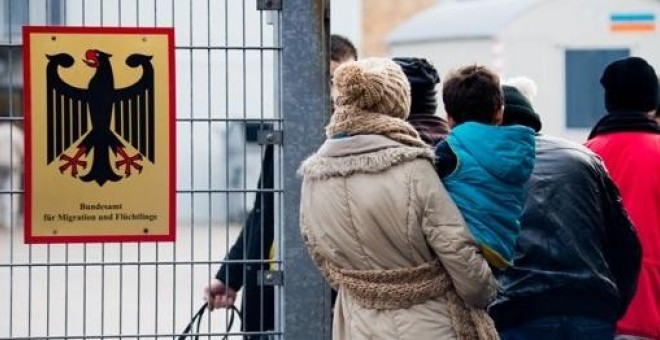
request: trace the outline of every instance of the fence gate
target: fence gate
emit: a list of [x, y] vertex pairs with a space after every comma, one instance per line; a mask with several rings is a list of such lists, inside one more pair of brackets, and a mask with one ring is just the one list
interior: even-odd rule
[[[237, 320], [229, 330], [230, 314], [221, 309], [204, 318], [199, 333], [204, 338], [251, 336], [255, 338], [328, 339], [329, 302], [327, 289], [303, 251], [298, 232], [299, 179], [294, 175], [299, 163], [321, 143], [328, 104], [327, 83], [328, 0], [0, 0], [0, 339], [101, 339], [174, 338], [179, 334], [202, 303], [203, 290], [222, 264], [238, 266], [242, 282], [251, 280], [247, 268], [262, 267], [255, 292], [263, 298], [267, 288], [274, 291], [274, 310], [256, 315], [257, 324], [266, 325], [270, 316], [275, 320], [272, 329], [262, 328], [245, 333]], [[23, 95], [21, 27], [28, 25], [140, 27], [174, 27], [176, 70], [177, 238], [175, 243], [131, 243], [26, 245], [23, 241]], [[256, 196], [273, 197], [274, 258], [262, 253], [262, 259], [247, 259], [245, 246], [237, 260], [225, 257], [249, 218]], [[272, 186], [262, 180], [262, 159], [272, 154]], [[263, 242], [269, 221], [258, 208], [259, 239]]]

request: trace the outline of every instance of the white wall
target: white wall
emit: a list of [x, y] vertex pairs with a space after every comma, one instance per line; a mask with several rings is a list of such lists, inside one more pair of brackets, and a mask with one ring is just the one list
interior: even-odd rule
[[422, 56], [432, 60], [442, 75], [450, 68], [476, 62], [491, 66], [505, 78], [516, 76], [528, 76], [536, 81], [539, 91], [534, 103], [535, 108], [542, 116], [545, 133], [561, 136], [582, 143], [588, 134], [588, 129], [566, 129], [565, 104], [565, 50], [570, 49], [600, 49], [629, 48], [632, 55], [642, 56], [660, 72], [660, 30], [650, 33], [612, 33], [609, 27], [610, 14], [617, 12], [652, 12], [656, 14], [656, 18], [660, 17], [660, 2], [649, 0], [549, 0], [522, 14], [506, 27], [494, 39], [475, 39], [451, 40], [390, 46], [390, 55], [395, 56]]
[[403, 45], [392, 45], [389, 50], [389, 55], [393, 57], [405, 56], [414, 57], [424, 57], [431, 61], [438, 70], [441, 75], [452, 69], [473, 63], [485, 64], [491, 66], [494, 64], [493, 49], [493, 41], [489, 39], [457, 40], [445, 41], [438, 43], [426, 43], [422, 42], [418, 43]]
[[331, 33], [343, 35], [352, 41], [357, 48], [359, 49], [361, 45], [362, 35], [362, 0], [331, 0]]
[[[501, 34], [501, 40], [506, 42], [504, 52], [505, 76], [526, 75], [535, 80], [539, 88], [539, 94], [536, 99], [535, 106], [543, 118], [544, 132], [565, 137], [582, 143], [588, 134], [589, 129], [566, 129], [565, 96], [565, 50], [570, 49], [602, 49], [629, 48], [632, 55], [642, 56], [660, 71], [660, 32], [646, 33], [612, 33], [609, 28], [610, 14], [617, 12], [655, 12], [657, 18], [660, 14], [660, 2], [647, 0], [553, 0], [538, 6], [510, 24]], [[596, 78], [594, 86], [600, 86]]]

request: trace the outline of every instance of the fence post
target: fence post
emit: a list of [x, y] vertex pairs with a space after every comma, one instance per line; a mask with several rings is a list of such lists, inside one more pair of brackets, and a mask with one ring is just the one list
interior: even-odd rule
[[299, 229], [300, 178], [296, 177], [296, 171], [302, 161], [319, 147], [324, 139], [323, 127], [329, 114], [328, 78], [329, 60], [328, 54], [329, 30], [329, 0], [284, 0], [282, 10], [283, 19], [281, 28], [282, 46], [282, 114], [284, 122], [283, 162], [284, 192], [284, 219], [283, 223], [284, 239], [284, 329], [287, 339], [330, 339], [330, 315], [331, 311], [328, 287], [312, 263], [301, 240]]

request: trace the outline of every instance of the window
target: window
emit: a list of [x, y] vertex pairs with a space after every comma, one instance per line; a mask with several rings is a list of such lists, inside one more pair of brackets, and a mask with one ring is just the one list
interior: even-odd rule
[[0, 0], [0, 117], [17, 116], [22, 116], [23, 89], [22, 82], [22, 50], [20, 45], [22, 41], [22, 26], [31, 23], [37, 25], [60, 25], [64, 23], [64, 0], [49, 0], [42, 2], [19, 0]]
[[20, 42], [22, 25], [28, 22], [29, 3], [28, 1], [14, 0], [0, 0], [0, 16], [2, 24], [0, 24], [0, 40], [3, 42]]
[[615, 60], [629, 56], [630, 53], [628, 49], [604, 49], [600, 50], [568, 50], [565, 52], [566, 90], [566, 126], [569, 128], [592, 128], [596, 123], [606, 112], [604, 101], [604, 92], [600, 83], [600, 78], [607, 65]]
[[22, 116], [22, 57], [22, 52], [20, 48], [16, 47], [0, 47], [0, 117], [18, 116]]

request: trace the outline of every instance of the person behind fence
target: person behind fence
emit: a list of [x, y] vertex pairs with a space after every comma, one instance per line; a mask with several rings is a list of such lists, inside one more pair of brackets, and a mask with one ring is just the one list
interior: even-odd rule
[[402, 69], [406, 76], [410, 84], [411, 90], [411, 98], [410, 113], [407, 120], [416, 130], [424, 142], [433, 147], [446, 137], [449, 129], [446, 120], [436, 114], [438, 104], [436, 87], [440, 82], [440, 78], [436, 69], [430, 62], [423, 58], [409, 57], [398, 57], [393, 59]]
[[[516, 245], [513, 266], [496, 274], [500, 286], [498, 297], [489, 309], [503, 340], [613, 339], [615, 321], [622, 316], [633, 295], [640, 264], [640, 245], [633, 227], [622, 205], [619, 193], [599, 158], [592, 152], [580, 144], [538, 133], [536, 137], [536, 161], [531, 177], [525, 185], [526, 198], [520, 222], [521, 229]], [[541, 120], [528, 99], [533, 97], [536, 88], [529, 79], [518, 79], [504, 86], [505, 107], [503, 125], [522, 124], [540, 132], [542, 128]]]
[[389, 59], [371, 58], [344, 64], [335, 71], [332, 93], [335, 111], [326, 129], [327, 138], [324, 144], [300, 166], [299, 172], [303, 178], [301, 193], [300, 224], [302, 238], [314, 262], [325, 278], [338, 292], [333, 321], [333, 339], [497, 339], [493, 323], [483, 308], [494, 297], [496, 285], [488, 265], [466, 227], [459, 211], [448, 195], [434, 171], [432, 150], [422, 141], [413, 127], [405, 121], [410, 109], [410, 87], [405, 75], [399, 66]]
[[330, 38], [330, 73], [332, 77], [337, 67], [346, 62], [351, 61], [357, 60], [357, 50], [351, 41], [347, 38], [341, 35], [336, 34], [332, 34]]
[[[8, 192], [20, 190], [23, 154], [23, 134], [21, 129], [8, 122], [4, 122], [0, 121], [0, 191], [4, 191]], [[18, 224], [20, 216], [20, 196], [15, 193], [2, 193], [0, 196], [0, 229], [7, 229]]]
[[[274, 197], [271, 191], [257, 192], [253, 207], [246, 220], [243, 228], [232, 246], [225, 259], [233, 262], [223, 264], [211, 280], [209, 286], [205, 288], [204, 299], [208, 302], [210, 310], [229, 307], [235, 304], [238, 291], [243, 288], [243, 296], [241, 309], [243, 318], [242, 330], [248, 332], [255, 332], [273, 330], [275, 321], [274, 291], [272, 287], [258, 285], [257, 276], [260, 271], [268, 270], [272, 267], [267, 263], [245, 263], [240, 261], [259, 260], [264, 261], [273, 260], [275, 251], [273, 246], [274, 226]], [[355, 48], [349, 40], [342, 36], [332, 35], [330, 40], [331, 46], [331, 71], [344, 62], [357, 59], [357, 53]], [[261, 175], [256, 188], [266, 190], [274, 188], [274, 172], [273, 145], [268, 145], [265, 149], [261, 170]], [[258, 334], [244, 337], [248, 339], [259, 339]]]
[[435, 146], [436, 169], [449, 193], [463, 215], [470, 230], [475, 237], [489, 263], [502, 271], [511, 265], [515, 243], [520, 227], [519, 220], [524, 200], [523, 186], [531, 174], [534, 164], [534, 131], [528, 127], [519, 125], [500, 126], [503, 110], [503, 95], [498, 76], [484, 66], [472, 65], [451, 72], [443, 87], [443, 101], [452, 129], [446, 140]]
[[605, 68], [600, 81], [604, 89], [605, 106], [608, 113], [593, 128], [586, 145], [602, 158], [615, 183], [621, 192], [623, 203], [639, 235], [643, 249], [642, 264], [637, 291], [623, 319], [617, 323], [617, 334], [656, 339], [660, 339], [660, 127], [654, 117], [658, 101], [658, 79], [653, 67], [640, 57], [630, 57], [612, 62]]

